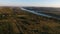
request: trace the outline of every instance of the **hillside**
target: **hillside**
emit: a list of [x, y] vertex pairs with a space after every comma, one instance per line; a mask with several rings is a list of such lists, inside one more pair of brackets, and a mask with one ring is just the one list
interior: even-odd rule
[[1, 7], [0, 10], [0, 34], [60, 34], [60, 21], [52, 18], [49, 18], [41, 16], [36, 15], [22, 10], [18, 7]]

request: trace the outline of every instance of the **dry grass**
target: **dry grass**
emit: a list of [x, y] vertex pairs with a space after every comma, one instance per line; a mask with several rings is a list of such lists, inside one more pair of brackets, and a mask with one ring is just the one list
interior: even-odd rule
[[1, 8], [0, 11], [0, 34], [60, 34], [60, 22], [59, 21], [55, 21], [55, 19], [51, 19], [40, 16], [38, 16], [34, 14], [23, 11], [18, 8], [14, 8], [16, 7], [12, 8], [8, 7], [9, 8], [5, 7], [3, 8]]

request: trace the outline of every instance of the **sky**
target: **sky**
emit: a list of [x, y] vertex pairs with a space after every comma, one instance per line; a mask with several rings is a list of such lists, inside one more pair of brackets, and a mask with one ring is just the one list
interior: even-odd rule
[[60, 0], [0, 0], [0, 6], [34, 6], [47, 7], [60, 7]]

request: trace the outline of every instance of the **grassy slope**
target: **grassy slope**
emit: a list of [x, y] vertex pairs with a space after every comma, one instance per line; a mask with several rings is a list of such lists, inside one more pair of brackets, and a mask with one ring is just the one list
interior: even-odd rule
[[[34, 14], [23, 11], [18, 8], [10, 8], [4, 7], [6, 8], [1, 8], [0, 11], [0, 34], [49, 34], [47, 33], [54, 34], [59, 34], [60, 32], [60, 22], [59, 21], [55, 21], [54, 19], [43, 18], [45, 17], [34, 15]], [[16, 11], [17, 11], [17, 12], [16, 13]]]

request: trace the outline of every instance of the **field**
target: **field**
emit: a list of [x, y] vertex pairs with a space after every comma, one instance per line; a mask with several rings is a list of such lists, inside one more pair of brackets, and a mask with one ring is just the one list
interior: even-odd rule
[[18, 7], [0, 7], [0, 34], [60, 34], [60, 21], [52, 18], [49, 18], [41, 16], [36, 15], [22, 10]]

